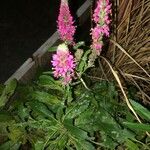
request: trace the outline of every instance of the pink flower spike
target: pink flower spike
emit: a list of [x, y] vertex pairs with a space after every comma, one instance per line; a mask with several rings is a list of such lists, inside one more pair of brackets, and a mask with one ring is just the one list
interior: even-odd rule
[[100, 55], [102, 49], [103, 43], [103, 36], [107, 36], [107, 38], [110, 34], [110, 30], [109, 28], [110, 20], [109, 16], [111, 13], [111, 7], [110, 0], [97, 0], [97, 4], [95, 9], [94, 12], [93, 17], [93, 21], [94, 21], [96, 25], [95, 26], [91, 31], [92, 39], [92, 43], [91, 47], [93, 50], [94, 54], [99, 55]]
[[111, 5], [109, 1], [110, 0], [98, 0], [97, 3], [97, 5], [94, 11], [93, 18], [94, 21], [97, 25], [97, 23], [100, 24], [107, 24], [107, 26], [110, 22], [109, 16], [111, 13]]
[[74, 70], [76, 66], [74, 58], [69, 51], [69, 50], [66, 44], [60, 44], [57, 49], [56, 55], [55, 53], [52, 58], [53, 58], [51, 62], [53, 66], [53, 71], [54, 77], [58, 78], [62, 78], [63, 80], [64, 85], [69, 84], [72, 80], [72, 79], [74, 76]]
[[107, 24], [107, 26], [110, 22], [109, 16], [111, 13], [111, 5], [109, 1], [110, 0], [98, 0], [97, 3], [97, 5], [94, 11], [93, 18], [94, 21], [97, 25], [97, 23], [102, 24]]
[[74, 39], [73, 37], [75, 33], [75, 26], [73, 25], [74, 21], [73, 23], [73, 17], [72, 17], [69, 9], [68, 2], [67, 0], [61, 0], [61, 2], [59, 11], [58, 22], [57, 20], [58, 26], [58, 30], [61, 40], [62, 40], [68, 44], [72, 44], [74, 43]]

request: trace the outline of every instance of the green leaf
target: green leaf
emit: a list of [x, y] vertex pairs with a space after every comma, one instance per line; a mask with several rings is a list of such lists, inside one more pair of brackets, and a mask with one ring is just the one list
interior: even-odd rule
[[109, 148], [110, 150], [114, 150], [115, 148], [118, 144], [116, 141], [117, 140], [114, 140], [110, 137], [105, 134], [105, 132], [101, 131], [101, 133], [102, 141], [100, 141], [101, 143], [99, 144], [106, 148]]
[[50, 77], [53, 73], [53, 71], [45, 71], [44, 70], [43, 75], [50, 75]]
[[54, 46], [47, 49], [49, 50], [47, 51], [51, 52], [55, 52], [56, 51], [58, 46]]
[[150, 132], [150, 125], [148, 124], [138, 123], [124, 122], [123, 121], [123, 125], [133, 130], [136, 130], [146, 132], [146, 131]]
[[87, 50], [84, 54], [83, 57], [82, 57], [77, 69], [80, 73], [83, 73], [85, 70], [87, 66], [86, 67], [87, 64], [88, 56], [91, 52], [91, 50]]
[[15, 79], [11, 80], [10, 80], [5, 87], [3, 91], [1, 96], [0, 97], [0, 107], [4, 106], [12, 95], [13, 95], [17, 86], [17, 80]]
[[87, 109], [89, 105], [89, 102], [90, 101], [86, 100], [81, 102], [77, 104], [76, 103], [78, 102], [74, 103], [75, 104], [67, 108], [65, 118], [71, 119], [77, 117], [78, 116]]
[[21, 127], [15, 126], [15, 124], [11, 126], [9, 126], [9, 131], [8, 136], [10, 140], [16, 143], [19, 141], [21, 141], [25, 136], [25, 131], [23, 127]]
[[63, 89], [59, 81], [55, 81], [51, 76], [47, 75], [41, 75], [39, 78], [39, 83], [40, 85], [50, 89], [62, 91], [63, 93]]
[[67, 145], [67, 147], [66, 145], [67, 150], [75, 150], [73, 148]]
[[27, 105], [30, 106], [33, 111], [35, 111], [40, 114], [44, 116], [50, 118], [48, 119], [52, 119], [50, 120], [54, 122], [56, 121], [52, 113], [47, 107], [48, 106], [46, 106], [42, 103], [35, 100], [36, 101], [33, 101], [27, 102]]
[[95, 84], [94, 88], [93, 89], [93, 90], [95, 97], [97, 100], [100, 106], [104, 108], [108, 111], [115, 114], [117, 109], [123, 109], [122, 108], [122, 107], [120, 108], [120, 106], [117, 106], [120, 104], [116, 101], [118, 101], [118, 97], [117, 97], [118, 95], [116, 89], [115, 91], [115, 87], [113, 83], [109, 83], [105, 81]]
[[15, 119], [14, 118], [11, 114], [6, 111], [2, 111], [1, 109], [0, 114], [0, 136], [7, 136], [8, 132], [7, 128], [15, 123]]
[[13, 143], [12, 141], [8, 141], [0, 145], [0, 150], [19, 150], [19, 148], [21, 144], [19, 143]]
[[74, 126], [70, 123], [67, 122], [69, 121], [65, 122], [64, 120], [64, 125], [66, 129], [70, 132], [70, 134], [78, 139], [83, 139], [81, 140], [88, 139], [89, 138], [86, 131], [83, 130], [75, 126]]
[[26, 102], [26, 101], [31, 99], [30, 96], [30, 95], [34, 90], [34, 85], [32, 84], [25, 85], [21, 84], [23, 85], [19, 84], [17, 88], [17, 96], [14, 98], [18, 99], [12, 102], [14, 103], [11, 103], [11, 106], [16, 107], [14, 108], [18, 107], [16, 108], [20, 107], [20, 106], [22, 102]]
[[24, 121], [26, 117], [27, 118], [29, 116], [29, 112], [28, 108], [27, 108], [22, 104], [24, 103], [20, 103], [19, 107], [18, 108], [18, 114], [20, 118]]
[[43, 141], [39, 141], [39, 139], [34, 145], [34, 149], [37, 150], [43, 150], [43, 148], [45, 144]]
[[128, 149], [129, 150], [139, 150], [139, 149], [137, 145], [138, 144], [136, 144], [130, 140], [128, 138], [125, 144]]
[[140, 116], [148, 121], [150, 121], [150, 111], [146, 108], [144, 107], [140, 104], [132, 100], [130, 100], [131, 104], [133, 105], [134, 109]]
[[1, 95], [5, 87], [3, 84], [0, 84], [0, 95]]
[[36, 91], [34, 93], [33, 91], [31, 97], [32, 95], [32, 99], [34, 99], [49, 105], [52, 104], [56, 104], [61, 103], [56, 96], [54, 96], [48, 93], [43, 91], [44, 92]]
[[85, 46], [85, 42], [83, 41], [79, 41], [81, 42], [76, 43], [74, 47], [72, 48], [76, 50], [77, 49], [82, 46]]
[[7, 111], [2, 111], [1, 109], [0, 114], [0, 123], [2, 123], [7, 122], [5, 123], [12, 122], [14, 120], [13, 116], [8, 113]]
[[96, 148], [94, 148], [94, 147], [90, 142], [83, 140], [78, 140], [75, 144], [76, 149], [79, 150], [96, 150]]
[[89, 142], [88, 141], [84, 141], [83, 143], [82, 141], [82, 145], [83, 145], [85, 150], [95, 150], [94, 146]]
[[75, 120], [76, 127], [77, 126], [80, 128], [85, 130], [89, 132], [97, 131], [97, 128], [99, 129], [99, 127], [97, 127], [95, 130], [95, 125], [96, 127], [94, 116], [95, 116], [93, 112], [94, 112], [93, 109], [89, 109], [88, 107], [88, 109], [80, 114], [79, 117], [78, 116]]
[[65, 148], [65, 146], [68, 140], [68, 136], [66, 134], [62, 133], [62, 135], [61, 133], [59, 137], [58, 135], [58, 137], [55, 141], [57, 146], [59, 150], [64, 150]]
[[64, 113], [64, 109], [63, 111], [64, 107], [61, 105], [62, 106], [58, 107], [56, 114], [56, 120], [57, 118], [60, 122], [62, 120]]

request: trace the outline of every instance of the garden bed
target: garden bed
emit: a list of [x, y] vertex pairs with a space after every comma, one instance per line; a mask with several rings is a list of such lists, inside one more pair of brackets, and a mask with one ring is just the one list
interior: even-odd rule
[[[56, 32], [33, 54], [33, 58], [29, 58], [7, 82], [5, 86], [0, 87], [0, 126], [1, 142], [0, 149], [23, 149], [24, 145], [27, 149], [44, 150], [107, 150], [118, 150], [122, 149], [133, 150], [149, 150], [150, 140], [150, 127], [149, 123], [150, 117], [150, 110], [140, 102], [139, 91], [138, 89], [141, 85], [136, 86], [124, 81], [122, 68], [117, 69], [113, 64], [114, 59], [116, 59], [115, 55], [109, 59], [109, 52], [112, 50], [111, 47], [121, 49], [122, 55], [125, 54], [123, 58], [127, 57], [131, 59], [128, 65], [133, 64], [137, 66], [148, 76], [150, 76], [141, 66], [138, 62], [127, 53], [118, 42], [113, 40], [107, 41], [110, 31], [110, 19], [111, 9], [115, 8], [108, 0], [104, 1], [98, 0], [92, 18], [92, 20], [86, 23], [91, 12], [90, 1], [86, 1], [77, 12], [81, 28], [77, 32], [79, 41], [74, 42], [74, 35], [76, 28], [69, 10], [68, 1], [62, 0], [60, 4], [60, 9], [58, 17], [58, 33]], [[87, 40], [88, 38], [85, 32], [85, 37], [87, 41], [83, 41], [79, 31], [89, 31], [89, 36], [91, 40]], [[139, 2], [142, 11], [144, 6]], [[112, 47], [112, 42], [116, 46]], [[44, 70], [47, 65], [48, 69]], [[93, 23], [91, 29], [91, 22]], [[134, 77], [140, 77], [131, 75]], [[149, 81], [144, 78], [147, 82]], [[126, 89], [126, 84], [128, 85]]]

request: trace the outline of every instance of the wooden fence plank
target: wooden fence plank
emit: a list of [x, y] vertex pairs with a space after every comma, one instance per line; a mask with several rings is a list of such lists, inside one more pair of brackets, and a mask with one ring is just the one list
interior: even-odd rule
[[58, 32], [55, 32], [41, 47], [35, 52], [33, 54], [33, 58], [35, 61], [38, 67], [39, 66], [44, 66], [48, 61], [49, 60], [50, 60], [48, 52], [48, 48], [50, 48], [52, 46], [56, 45], [59, 41], [59, 37]]
[[91, 0], [87, 0], [77, 11], [77, 13], [76, 13], [79, 19], [79, 24], [82, 25], [85, 23], [85, 22], [89, 17], [91, 13], [91, 2], [92, 4]]
[[18, 81], [22, 83], [26, 83], [32, 79], [34, 78], [37, 68], [37, 67], [35, 63], [36, 62], [31, 59], [33, 58], [28, 58], [20, 68], [4, 83], [7, 84], [9, 80], [14, 79], [14, 78], [18, 80]]

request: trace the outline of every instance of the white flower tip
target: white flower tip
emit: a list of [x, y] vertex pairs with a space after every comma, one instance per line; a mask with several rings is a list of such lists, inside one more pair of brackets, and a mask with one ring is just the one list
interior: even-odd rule
[[60, 44], [57, 49], [57, 51], [61, 51], [68, 52], [69, 50], [68, 51], [68, 46], [64, 43], [62, 44]]
[[68, 4], [68, 0], [61, 0], [61, 3], [65, 3]]

